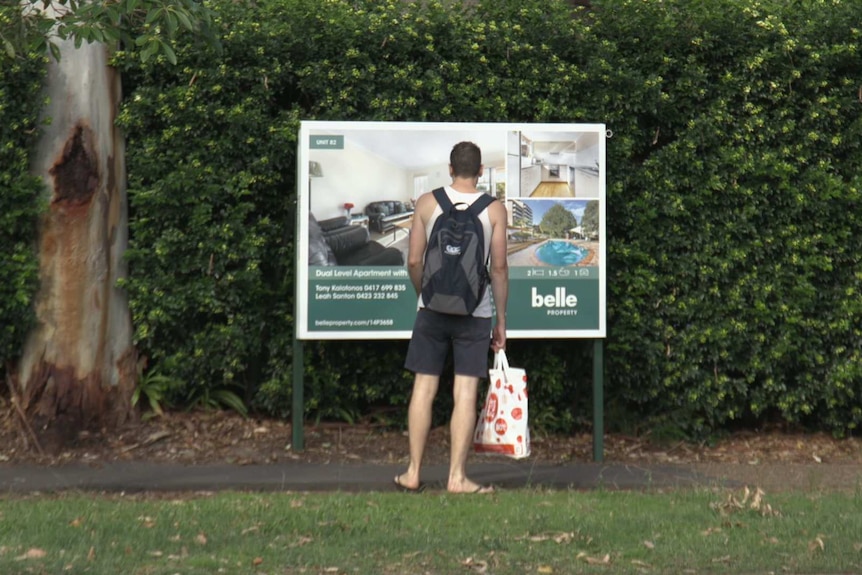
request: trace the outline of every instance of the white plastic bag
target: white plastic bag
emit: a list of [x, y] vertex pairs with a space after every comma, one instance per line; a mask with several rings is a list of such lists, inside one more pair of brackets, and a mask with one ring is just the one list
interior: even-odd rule
[[505, 351], [495, 352], [494, 365], [489, 371], [489, 387], [474, 435], [474, 450], [478, 453], [489, 453], [500, 454], [516, 459], [524, 458], [530, 455], [530, 440], [528, 424], [528, 403], [527, 376], [524, 369], [510, 367]]

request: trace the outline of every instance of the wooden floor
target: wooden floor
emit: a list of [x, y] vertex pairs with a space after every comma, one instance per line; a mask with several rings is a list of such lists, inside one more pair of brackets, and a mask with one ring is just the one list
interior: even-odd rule
[[529, 197], [534, 198], [539, 198], [543, 197], [547, 198], [554, 197], [575, 197], [574, 192], [566, 182], [541, 182]]

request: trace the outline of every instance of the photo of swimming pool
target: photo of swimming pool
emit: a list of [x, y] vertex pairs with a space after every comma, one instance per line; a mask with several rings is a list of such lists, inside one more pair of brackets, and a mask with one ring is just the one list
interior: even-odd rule
[[539, 260], [550, 265], [561, 266], [572, 265], [576, 264], [582, 260], [588, 255], [589, 251], [583, 247], [575, 245], [567, 241], [555, 240], [551, 240], [542, 245], [536, 250], [535, 255]]

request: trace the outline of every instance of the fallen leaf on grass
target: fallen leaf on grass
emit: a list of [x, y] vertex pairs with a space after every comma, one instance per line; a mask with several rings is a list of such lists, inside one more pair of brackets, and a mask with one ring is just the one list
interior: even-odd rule
[[40, 559], [46, 557], [47, 553], [43, 550], [38, 548], [31, 548], [26, 552], [15, 559], [17, 560]]
[[588, 556], [585, 552], [581, 552], [575, 557], [582, 560], [588, 564], [593, 565], [611, 565], [610, 556], [611, 555], [607, 554], [600, 558], [596, 557]]
[[485, 561], [477, 561], [472, 558], [473, 557], [469, 557], [461, 562], [462, 565], [469, 568], [473, 571], [481, 574], [486, 572], [489, 564]]
[[554, 572], [552, 567], [542, 565], [544, 566], [539, 566], [537, 570], [539, 574], [551, 574]]
[[645, 547], [646, 547], [649, 549], [654, 549], [655, 547], [655, 543], [651, 541], [644, 541], [643, 543]]
[[715, 533], [719, 533], [723, 530], [719, 527], [711, 527], [701, 532], [701, 535], [706, 536], [708, 536]]
[[732, 560], [730, 555], [728, 555], [721, 557], [717, 558], [713, 558], [712, 561], [714, 563], [728, 563]]
[[813, 552], [818, 550], [823, 551], [825, 550], [825, 544], [821, 536], [817, 536], [813, 541], [808, 544], [809, 551]]
[[74, 527], [76, 528], [81, 526], [83, 524], [83, 520], [79, 517], [70, 521], [69, 526]]
[[206, 535], [202, 532], [195, 537], [195, 542], [200, 545], [206, 545], [208, 541]]
[[263, 563], [263, 559], [261, 557], [257, 557], [252, 560], [252, 565], [254, 566], [258, 566], [262, 564]]
[[638, 560], [633, 560], [632, 559], [631, 564], [637, 567], [648, 568], [652, 568], [650, 567], [652, 566], [645, 562]]
[[710, 507], [718, 511], [725, 516], [747, 508], [758, 513], [762, 516], [781, 516], [780, 512], [772, 508], [770, 504], [764, 502], [765, 491], [757, 487], [753, 493], [746, 485], [740, 497], [736, 497], [733, 493], [729, 494], [726, 501], [718, 503], [711, 503]]
[[853, 545], [854, 550], [857, 552], [862, 552], [862, 543], [857, 543]]
[[562, 543], [568, 543], [574, 539], [575, 533], [573, 532], [562, 532], [564, 533], [545, 534], [531, 535], [533, 536], [516, 537], [515, 540], [526, 540], [532, 542], [554, 541], [559, 544]]
[[309, 544], [313, 542], [313, 538], [308, 536], [300, 536], [297, 541], [288, 546], [292, 548], [303, 546]]
[[92, 561], [95, 560], [96, 555], [94, 546], [91, 546], [88, 552], [87, 559], [88, 561]]

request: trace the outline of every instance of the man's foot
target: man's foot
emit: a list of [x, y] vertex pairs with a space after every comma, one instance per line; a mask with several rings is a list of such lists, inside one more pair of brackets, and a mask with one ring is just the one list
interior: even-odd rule
[[466, 480], [454, 486], [451, 482], [447, 489], [449, 493], [462, 494], [491, 494], [495, 492], [495, 488], [490, 485], [481, 485], [471, 481]]
[[397, 489], [405, 493], [421, 493], [426, 489], [426, 484], [420, 482], [414, 487], [408, 485], [402, 481], [402, 475], [394, 476], [393, 482]]

